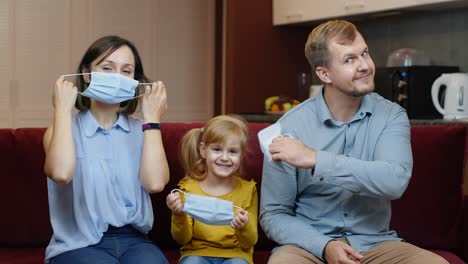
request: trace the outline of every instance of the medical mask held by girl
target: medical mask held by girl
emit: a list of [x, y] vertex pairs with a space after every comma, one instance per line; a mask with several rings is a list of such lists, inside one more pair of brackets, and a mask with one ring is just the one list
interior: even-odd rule
[[185, 264], [195, 263], [195, 258], [206, 258], [235, 259], [236, 263], [252, 263], [253, 247], [257, 241], [257, 226], [258, 200], [256, 186], [254, 181], [248, 181], [241, 178], [242, 164], [246, 150], [248, 135], [246, 122], [235, 117], [223, 115], [210, 119], [203, 128], [195, 128], [188, 131], [182, 139], [180, 152], [182, 165], [185, 171], [185, 176], [179, 183], [179, 188], [174, 190], [167, 196], [166, 203], [173, 213], [171, 231], [174, 238], [181, 246], [181, 258], [180, 263]]
[[84, 91], [79, 94], [96, 100], [104, 103], [111, 104], [115, 104], [130, 100], [144, 95], [135, 96], [136, 88], [140, 85], [151, 85], [151, 83], [139, 83], [137, 80], [129, 78], [121, 74], [117, 73], [95, 72], [90, 73], [72, 74], [62, 75], [65, 77], [72, 76], [87, 75], [91, 75], [91, 81], [88, 86]]
[[195, 219], [206, 224], [211, 225], [230, 225], [234, 217], [234, 208], [242, 209], [242, 208], [233, 204], [233, 202], [227, 200], [219, 199], [215, 197], [192, 194], [182, 191], [178, 189], [174, 189], [171, 193], [177, 191], [183, 193], [185, 196], [185, 200], [183, 208], [183, 211]]

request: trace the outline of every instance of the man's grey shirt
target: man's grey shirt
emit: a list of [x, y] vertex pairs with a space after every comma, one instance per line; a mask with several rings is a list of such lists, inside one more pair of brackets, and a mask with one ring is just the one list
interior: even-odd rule
[[290, 135], [318, 152], [315, 170], [296, 168], [284, 162], [275, 162], [264, 156], [260, 208], [260, 223], [267, 236], [281, 245], [290, 244], [298, 246], [321, 258], [326, 243], [331, 239], [346, 236], [352, 247], [360, 252], [366, 251], [378, 243], [387, 240], [399, 240], [395, 231], [389, 230], [391, 214], [391, 200], [399, 198], [405, 190], [410, 180], [413, 163], [410, 140], [410, 124], [405, 110], [400, 106], [387, 100], [375, 93], [365, 95], [358, 110], [349, 122], [334, 121], [321, 93], [288, 111], [279, 121], [283, 135]]

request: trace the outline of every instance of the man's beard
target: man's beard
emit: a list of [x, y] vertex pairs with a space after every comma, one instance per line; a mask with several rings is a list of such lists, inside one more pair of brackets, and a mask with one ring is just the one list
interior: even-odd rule
[[351, 93], [352, 96], [355, 97], [361, 97], [374, 91], [375, 87], [375, 85], [371, 85], [373, 86], [368, 89], [363, 90], [359, 91], [356, 90]]

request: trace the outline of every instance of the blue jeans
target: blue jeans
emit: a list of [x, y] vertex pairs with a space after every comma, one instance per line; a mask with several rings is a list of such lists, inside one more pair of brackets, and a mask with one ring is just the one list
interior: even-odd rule
[[193, 256], [185, 256], [180, 262], [180, 264], [248, 264], [248, 263], [245, 259], [241, 258], [225, 258], [213, 257]]
[[124, 264], [152, 263], [159, 264], [169, 264], [161, 250], [144, 235], [140, 233], [129, 225], [119, 228], [109, 226], [108, 231], [104, 233], [100, 242], [94, 245], [69, 251], [61, 254], [50, 259], [49, 264], [83, 264], [87, 263]]

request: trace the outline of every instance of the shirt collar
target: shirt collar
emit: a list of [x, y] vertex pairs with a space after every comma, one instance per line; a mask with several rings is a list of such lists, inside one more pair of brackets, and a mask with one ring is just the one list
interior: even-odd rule
[[324, 88], [322, 88], [322, 89], [318, 95], [317, 98], [316, 103], [316, 107], [319, 119], [321, 122], [327, 125], [328, 123], [329, 125], [331, 121], [333, 123], [330, 111], [329, 111], [328, 107], [325, 102], [323, 95], [324, 91]]
[[[316, 107], [318, 115], [320, 121], [326, 125], [332, 125], [339, 126], [344, 123], [335, 121], [334, 121], [332, 117], [323, 95], [324, 90], [322, 87], [322, 90], [317, 97], [316, 103]], [[359, 120], [363, 118], [368, 115], [371, 115], [375, 102], [370, 98], [370, 94], [367, 94], [362, 97], [361, 104], [358, 110], [355, 114], [352, 119], [349, 123]]]
[[[85, 110], [80, 112], [79, 115], [80, 120], [82, 125], [83, 125], [83, 129], [86, 136], [89, 137], [93, 136], [96, 132], [105, 130], [96, 120], [92, 114], [89, 110]], [[130, 129], [127, 115], [123, 114], [119, 114], [118, 118], [114, 124], [113, 124], [112, 128], [120, 128], [126, 132], [130, 132]]]

